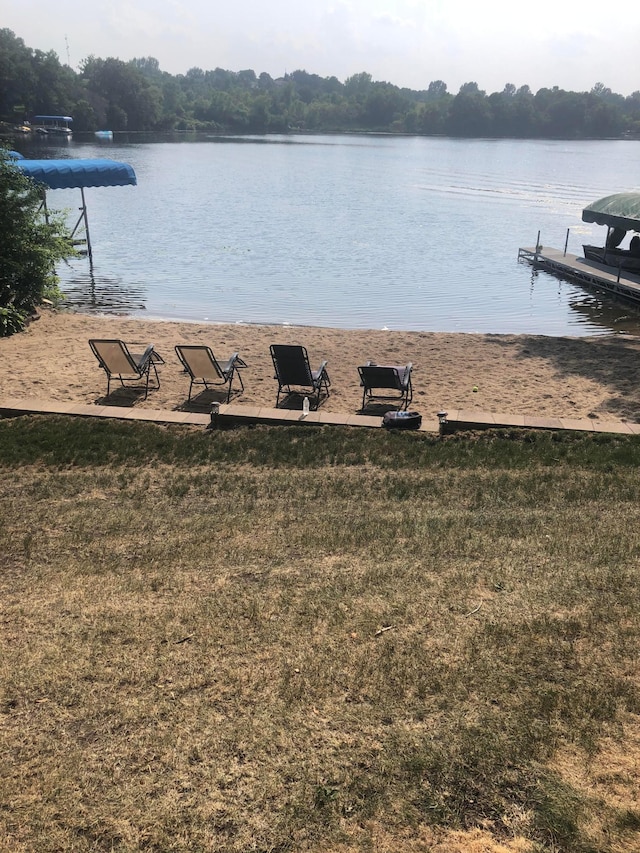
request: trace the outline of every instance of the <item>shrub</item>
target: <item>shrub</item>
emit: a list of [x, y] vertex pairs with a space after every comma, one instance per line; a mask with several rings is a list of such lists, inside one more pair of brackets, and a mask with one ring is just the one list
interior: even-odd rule
[[21, 172], [4, 149], [0, 149], [0, 335], [12, 334], [23, 328], [28, 315], [48, 293], [55, 292], [58, 284], [55, 268], [57, 262], [75, 254], [67, 228], [60, 213], [45, 217], [42, 204], [42, 188]]

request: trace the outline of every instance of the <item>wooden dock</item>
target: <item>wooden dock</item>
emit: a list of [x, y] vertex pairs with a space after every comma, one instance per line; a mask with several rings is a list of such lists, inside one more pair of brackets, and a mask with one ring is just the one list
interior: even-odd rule
[[529, 263], [534, 267], [578, 282], [593, 288], [607, 292], [640, 305], [640, 276], [625, 270], [615, 270], [611, 267], [605, 266], [576, 255], [564, 252], [558, 249], [546, 247], [533, 247], [518, 249], [518, 260]]

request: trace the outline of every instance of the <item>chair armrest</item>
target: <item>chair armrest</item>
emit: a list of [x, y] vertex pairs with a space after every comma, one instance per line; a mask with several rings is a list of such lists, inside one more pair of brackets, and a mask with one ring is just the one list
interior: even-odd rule
[[400, 378], [403, 386], [408, 389], [409, 383], [411, 382], [412, 364], [410, 361], [405, 367], [404, 371]]
[[133, 360], [137, 368], [140, 370], [144, 369], [149, 361], [151, 360], [154, 353], [154, 344], [149, 344], [141, 355], [137, 356], [130, 354], [130, 356]]

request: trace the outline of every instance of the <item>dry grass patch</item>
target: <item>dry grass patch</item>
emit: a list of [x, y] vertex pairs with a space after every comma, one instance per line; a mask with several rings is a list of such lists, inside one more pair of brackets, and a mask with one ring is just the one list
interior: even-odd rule
[[[134, 427], [173, 464], [140, 454], [137, 459], [59, 467], [48, 455], [52, 429], [67, 437], [64, 452], [81, 459], [80, 434], [88, 447], [105, 436], [88, 425], [69, 433], [65, 420], [0, 424], [0, 445], [13, 460], [0, 485], [1, 618], [0, 741], [5, 758], [0, 775], [0, 850], [15, 851], [229, 851], [368, 850], [623, 851], [638, 845], [637, 780], [619, 781], [637, 759], [640, 509], [636, 468], [623, 462], [638, 451], [631, 439], [602, 444], [529, 444], [501, 438], [418, 445], [415, 439], [364, 438], [366, 459], [349, 464], [305, 459], [305, 437], [293, 430], [298, 450], [260, 465], [269, 434], [280, 442], [283, 431], [247, 431], [188, 439], [199, 446], [190, 454], [179, 447], [185, 432]], [[627, 767], [606, 772], [607, 756], [629, 756]], [[16, 431], [23, 434], [24, 465], [16, 463]], [[420, 452], [421, 464], [407, 467], [407, 456]], [[216, 464], [201, 461], [215, 443]]]

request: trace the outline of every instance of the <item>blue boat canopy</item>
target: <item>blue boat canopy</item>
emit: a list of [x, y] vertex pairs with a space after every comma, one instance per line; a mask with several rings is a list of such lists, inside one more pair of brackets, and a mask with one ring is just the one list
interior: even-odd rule
[[137, 179], [133, 168], [127, 163], [105, 159], [74, 159], [32, 160], [25, 159], [16, 161], [15, 165], [27, 176], [51, 189], [57, 189], [137, 185]]
[[44, 121], [57, 121], [72, 122], [73, 118], [69, 116], [57, 115], [38, 115], [34, 117], [35, 122], [41, 120]]
[[[84, 191], [85, 187], [98, 187], [136, 185], [137, 179], [133, 168], [127, 163], [105, 159], [77, 159], [31, 160], [25, 159], [17, 152], [8, 152], [4, 155], [0, 148], [0, 157], [4, 156], [13, 161], [13, 166], [42, 187], [42, 207], [47, 217], [46, 189], [60, 189], [79, 188], [82, 196], [82, 204], [79, 217], [70, 235], [74, 246], [87, 245], [84, 254], [88, 254], [90, 262], [92, 262], [92, 250], [88, 224], [87, 210]], [[82, 234], [86, 236], [74, 239], [77, 233]]]

